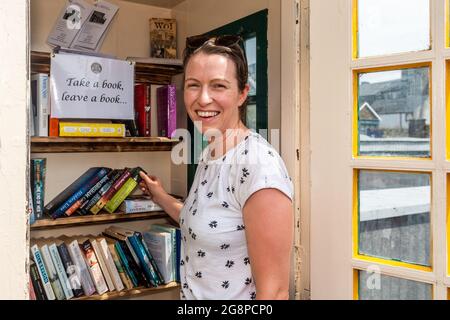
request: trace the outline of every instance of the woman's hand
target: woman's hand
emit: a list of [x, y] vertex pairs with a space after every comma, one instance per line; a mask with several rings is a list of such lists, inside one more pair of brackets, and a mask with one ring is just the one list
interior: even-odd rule
[[140, 175], [143, 180], [140, 183], [140, 187], [142, 191], [150, 196], [154, 202], [160, 205], [164, 198], [164, 197], [168, 195], [168, 194], [163, 188], [161, 180], [155, 176], [151, 175], [147, 175], [143, 172], [141, 170]]

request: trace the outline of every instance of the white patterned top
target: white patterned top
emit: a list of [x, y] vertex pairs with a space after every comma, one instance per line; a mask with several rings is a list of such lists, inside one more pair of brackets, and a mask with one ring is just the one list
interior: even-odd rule
[[240, 300], [255, 299], [256, 292], [251, 270], [242, 211], [246, 200], [256, 191], [267, 188], [276, 188], [293, 200], [293, 186], [283, 161], [274, 148], [260, 135], [252, 131], [248, 136], [219, 159], [212, 160], [206, 159], [208, 148], [204, 151], [199, 163], [191, 190], [180, 213], [181, 243], [180, 275], [181, 279], [181, 299], [222, 300]]

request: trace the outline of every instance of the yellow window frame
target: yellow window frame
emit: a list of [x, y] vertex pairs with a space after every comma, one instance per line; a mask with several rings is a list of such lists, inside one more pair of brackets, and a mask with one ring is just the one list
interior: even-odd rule
[[377, 67], [358, 69], [353, 70], [353, 131], [352, 148], [353, 158], [358, 159], [370, 159], [393, 160], [405, 160], [428, 161], [433, 160], [432, 148], [433, 150], [433, 142], [432, 138], [433, 128], [433, 124], [431, 120], [430, 125], [430, 157], [418, 157], [378, 156], [362, 156], [358, 155], [359, 147], [359, 139], [358, 120], [359, 112], [358, 107], [359, 85], [359, 74], [366, 73], [389, 71], [429, 67], [429, 86], [430, 108], [430, 119], [432, 119], [433, 112], [432, 95], [432, 62], [421, 62], [419, 63], [396, 65], [381, 67]]
[[[394, 170], [372, 169], [354, 169], [353, 174], [353, 233], [352, 237], [353, 241], [353, 258], [362, 261], [395, 267], [399, 267], [426, 272], [433, 272], [432, 258], [431, 261], [431, 266], [425, 266], [404, 262], [365, 255], [359, 253], [359, 191], [358, 187], [359, 183], [359, 172], [364, 170], [364, 171], [401, 173], [420, 174], [428, 174], [430, 177], [430, 186], [431, 190], [430, 195], [431, 201], [433, 193], [432, 172], [426, 171], [408, 171]], [[433, 257], [433, 238], [432, 217], [431, 212], [433, 209], [431, 203], [430, 218], [430, 257]]]

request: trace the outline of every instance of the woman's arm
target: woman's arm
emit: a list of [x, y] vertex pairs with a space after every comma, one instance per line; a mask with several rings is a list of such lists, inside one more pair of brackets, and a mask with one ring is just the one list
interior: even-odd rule
[[140, 184], [142, 191], [150, 195], [153, 201], [159, 205], [172, 219], [179, 223], [179, 218], [180, 214], [183, 204], [178, 200], [167, 193], [162, 186], [161, 180], [155, 176], [149, 176], [141, 171], [140, 174], [141, 178], [143, 179]]
[[254, 193], [247, 201], [244, 206], [243, 211], [244, 221], [251, 267], [256, 287], [256, 299], [263, 300], [289, 299], [289, 291], [290, 261], [293, 242], [293, 214], [292, 203], [290, 199], [280, 191], [276, 189], [263, 189]]

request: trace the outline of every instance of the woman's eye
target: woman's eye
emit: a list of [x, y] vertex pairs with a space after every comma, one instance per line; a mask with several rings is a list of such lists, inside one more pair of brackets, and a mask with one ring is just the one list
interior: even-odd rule
[[190, 83], [192, 84], [187, 84], [187, 87], [190, 88], [197, 88], [198, 86], [198, 84]]
[[216, 84], [212, 87], [220, 89], [226, 88], [226, 86], [222, 84]]

